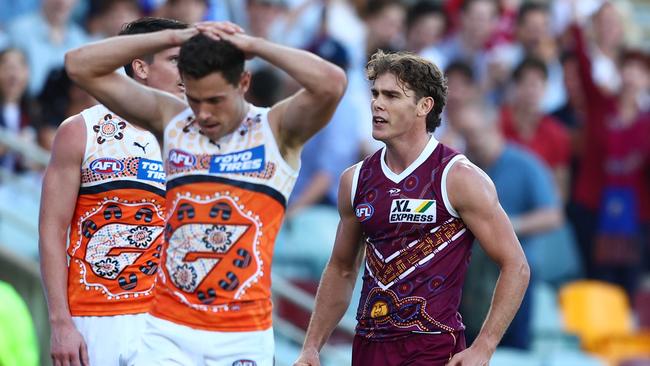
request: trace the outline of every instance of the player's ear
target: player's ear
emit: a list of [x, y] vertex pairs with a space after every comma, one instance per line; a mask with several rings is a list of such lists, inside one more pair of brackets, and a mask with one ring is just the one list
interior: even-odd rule
[[145, 60], [139, 59], [135, 59], [131, 62], [132, 70], [133, 68], [134, 77], [138, 79], [146, 80], [148, 76], [148, 64]]
[[432, 97], [428, 96], [426, 97], [422, 97], [417, 103], [417, 115], [420, 116], [426, 116], [432, 110], [434, 105], [434, 101]]
[[250, 86], [251, 78], [251, 73], [248, 71], [243, 71], [240, 78], [238, 86], [242, 94], [245, 94], [248, 90]]

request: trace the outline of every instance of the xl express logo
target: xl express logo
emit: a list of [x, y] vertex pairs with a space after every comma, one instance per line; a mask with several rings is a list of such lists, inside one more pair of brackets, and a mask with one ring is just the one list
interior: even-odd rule
[[395, 199], [392, 201], [389, 220], [390, 223], [434, 223], [436, 220], [436, 200], [406, 199]]
[[139, 179], [153, 181], [159, 183], [163, 183], [165, 179], [165, 174], [162, 162], [141, 158], [138, 164], [138, 169], [137, 178]]
[[228, 154], [218, 155], [214, 155], [211, 159], [209, 173], [236, 173], [259, 172], [264, 169], [265, 161], [265, 153], [264, 144], [250, 149]]
[[114, 174], [122, 172], [124, 169], [124, 164], [119, 160], [112, 158], [106, 157], [104, 158], [100, 158], [95, 160], [90, 163], [90, 169], [94, 172], [100, 174]]

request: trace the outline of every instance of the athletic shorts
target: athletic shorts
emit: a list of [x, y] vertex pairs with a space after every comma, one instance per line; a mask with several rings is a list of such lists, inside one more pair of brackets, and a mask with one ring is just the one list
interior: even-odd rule
[[455, 333], [429, 334], [413, 334], [405, 337], [392, 340], [384, 340], [380, 341], [367, 339], [358, 335], [354, 337], [352, 352], [352, 366], [445, 366], [454, 354], [466, 349], [464, 334], [462, 331]]
[[261, 331], [239, 332], [221, 332], [196, 329], [148, 315], [146, 329], [135, 360], [128, 366], [252, 366], [273, 366], [274, 358], [274, 341], [272, 328]]
[[72, 317], [74, 324], [84, 338], [87, 347], [90, 364], [92, 366], [119, 366], [128, 365], [134, 358], [139, 346], [140, 339], [145, 329], [147, 314], [134, 314], [130, 315], [104, 316], [86, 316]]

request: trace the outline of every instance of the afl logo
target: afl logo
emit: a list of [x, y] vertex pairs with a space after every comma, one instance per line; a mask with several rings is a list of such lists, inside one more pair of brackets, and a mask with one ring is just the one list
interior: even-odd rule
[[119, 160], [112, 158], [100, 158], [91, 162], [90, 169], [94, 172], [100, 174], [115, 174], [120, 172], [124, 170], [124, 164]]
[[233, 363], [232, 366], [257, 366], [257, 364], [255, 361], [249, 360], [238, 360]]
[[168, 160], [171, 165], [176, 168], [184, 168], [193, 167], [196, 162], [196, 157], [189, 153], [182, 150], [174, 149], [169, 152]]
[[355, 213], [360, 222], [363, 222], [371, 218], [374, 213], [374, 207], [368, 203], [364, 203], [359, 205], [356, 208]]

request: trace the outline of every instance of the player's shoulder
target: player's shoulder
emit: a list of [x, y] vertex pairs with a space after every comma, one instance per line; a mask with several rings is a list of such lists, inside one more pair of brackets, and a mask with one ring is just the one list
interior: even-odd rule
[[489, 200], [492, 196], [496, 196], [496, 190], [492, 181], [485, 172], [466, 158], [462, 158], [457, 161], [449, 170], [446, 184], [449, 198], [454, 206], [464, 206], [466, 202]]
[[81, 114], [76, 114], [69, 117], [62, 122], [59, 126], [57, 130], [57, 135], [59, 134], [74, 135], [81, 134], [85, 133], [85, 120]]
[[450, 184], [457, 183], [461, 184], [466, 183], [473, 183], [471, 182], [479, 183], [482, 181], [491, 181], [490, 179], [484, 171], [473, 163], [467, 158], [463, 156], [456, 161], [454, 163], [449, 169], [448, 178], [447, 178]]
[[86, 128], [84, 119], [81, 114], [76, 114], [69, 117], [61, 123], [57, 129], [54, 141], [53, 148], [54, 152], [65, 152], [75, 154], [81, 153], [82, 155], [85, 148], [86, 140]]

